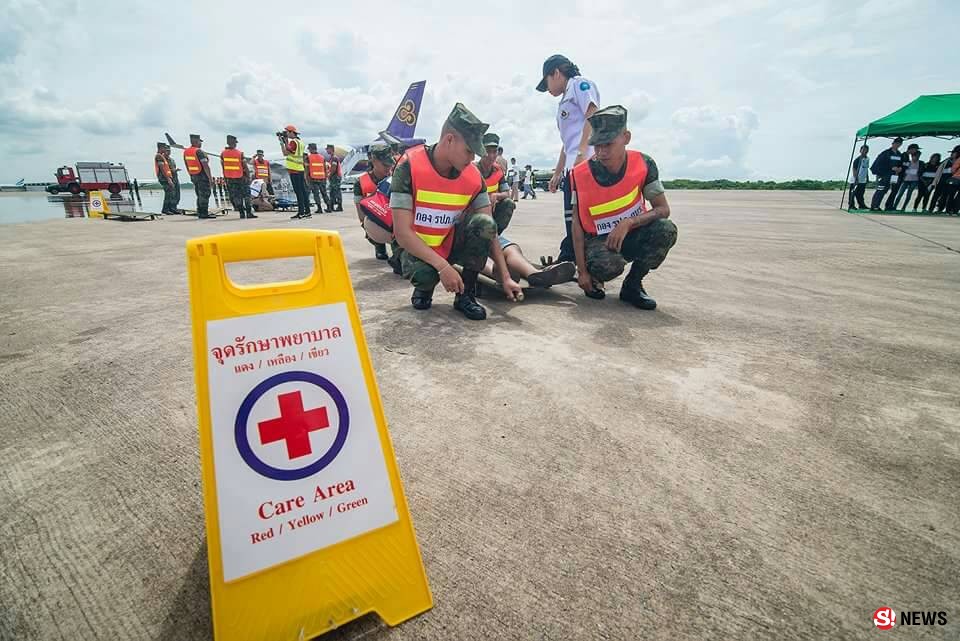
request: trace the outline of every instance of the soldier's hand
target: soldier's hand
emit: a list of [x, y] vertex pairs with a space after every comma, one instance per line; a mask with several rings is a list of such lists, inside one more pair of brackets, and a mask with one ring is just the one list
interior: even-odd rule
[[508, 299], [515, 302], [519, 300], [522, 300], [523, 294], [522, 288], [512, 278], [508, 277], [503, 280], [502, 288]]
[[464, 290], [463, 280], [457, 270], [452, 265], [448, 264], [438, 272], [442, 283], [447, 292], [461, 294]]
[[556, 171], [549, 181], [548, 188], [551, 193], [555, 193], [559, 186], [561, 179], [561, 174]]
[[577, 276], [577, 281], [578, 285], [583, 291], [588, 293], [594, 291], [594, 282], [592, 276], [587, 269], [578, 269]]
[[625, 219], [620, 221], [614, 229], [608, 236], [605, 244], [607, 249], [619, 253], [621, 250], [623, 241], [628, 233], [632, 230], [633, 227], [631, 219]]

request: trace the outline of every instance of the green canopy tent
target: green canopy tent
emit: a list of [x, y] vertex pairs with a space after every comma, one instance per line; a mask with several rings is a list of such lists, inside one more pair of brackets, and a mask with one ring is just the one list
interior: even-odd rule
[[904, 138], [927, 137], [935, 137], [950, 139], [960, 136], [960, 94], [923, 95], [896, 111], [870, 123], [857, 131], [851, 154], [845, 186], [840, 205], [843, 209], [853, 159], [861, 139], [864, 144], [870, 137], [886, 137], [891, 138], [899, 136]]

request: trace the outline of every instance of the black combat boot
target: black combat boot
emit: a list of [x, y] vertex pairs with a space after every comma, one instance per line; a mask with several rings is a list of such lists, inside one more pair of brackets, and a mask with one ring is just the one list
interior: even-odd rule
[[621, 301], [631, 304], [640, 309], [647, 310], [654, 310], [657, 304], [655, 300], [646, 293], [642, 283], [642, 278], [649, 272], [640, 268], [636, 262], [634, 262], [622, 285], [620, 295]]
[[423, 289], [415, 288], [411, 300], [412, 306], [418, 310], [426, 310], [431, 308], [432, 304], [432, 299], [433, 289]]
[[378, 260], [388, 260], [388, 256], [385, 244], [379, 243], [374, 244], [375, 250], [375, 255]]
[[472, 270], [464, 269], [462, 276], [464, 288], [464, 293], [456, 295], [453, 306], [457, 310], [464, 314], [465, 317], [471, 320], [484, 320], [486, 317], [486, 309], [476, 301], [476, 292], [478, 272]]

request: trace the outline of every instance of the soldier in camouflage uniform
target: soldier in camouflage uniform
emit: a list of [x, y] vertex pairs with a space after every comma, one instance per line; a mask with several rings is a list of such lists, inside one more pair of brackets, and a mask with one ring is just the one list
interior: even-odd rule
[[[415, 309], [423, 310], [431, 308], [434, 288], [441, 282], [447, 291], [455, 293], [454, 308], [470, 320], [486, 319], [486, 310], [476, 301], [475, 294], [477, 278], [488, 257], [492, 258], [500, 273], [508, 275], [503, 279], [502, 287], [509, 300], [516, 300], [522, 291], [509, 275], [497, 235], [497, 224], [491, 216], [490, 200], [481, 175], [473, 164], [474, 156], [484, 154], [482, 138], [488, 127], [463, 105], [458, 102], [443, 125], [439, 142], [431, 146], [409, 150], [394, 170], [391, 183], [391, 199], [396, 239], [404, 250], [402, 257], [402, 273], [415, 287], [410, 301]], [[421, 212], [416, 204], [421, 195], [413, 179], [415, 173], [438, 183], [449, 181], [457, 199], [463, 194], [465, 204], [462, 210], [450, 211], [456, 222], [443, 232], [444, 243], [438, 245], [437, 236], [419, 232], [414, 227], [415, 221], [429, 221], [432, 214], [425, 208]], [[454, 263], [463, 266], [462, 276], [453, 267]], [[450, 251], [445, 258], [443, 248], [449, 242]], [[450, 197], [432, 192], [429, 197]], [[435, 244], [429, 246], [425, 238]]]
[[[388, 231], [384, 229], [375, 218], [364, 211], [360, 204], [363, 199], [374, 194], [365, 192], [364, 185], [367, 184], [368, 189], [371, 184], [386, 194], [389, 194], [389, 182], [386, 183], [387, 189], [383, 189], [381, 183], [390, 179], [395, 162], [394, 154], [390, 146], [383, 144], [372, 144], [368, 151], [369, 168], [365, 174], [371, 179], [367, 181], [360, 177], [354, 182], [353, 191], [353, 198], [360, 222], [366, 233], [367, 240], [374, 246], [376, 259], [387, 260], [396, 275], [402, 275], [401, 262], [402, 250], [393, 235], [392, 230]], [[392, 251], [392, 256], [388, 256], [386, 248], [388, 237]]]
[[328, 144], [326, 147], [326, 151], [329, 157], [329, 169], [328, 173], [329, 189], [329, 194], [332, 211], [343, 212], [341, 184], [342, 180], [341, 171], [341, 162], [337, 157], [334, 145]]
[[200, 148], [203, 142], [200, 136], [196, 134], [190, 134], [190, 138], [191, 148], [196, 148], [196, 158], [202, 169], [198, 174], [191, 175], [191, 181], [193, 182], [197, 200], [197, 217], [200, 219], [211, 219], [215, 217], [209, 214], [209, 203], [211, 195], [211, 187], [214, 182], [212, 174], [209, 166], [209, 160], [207, 154]]
[[175, 173], [168, 156], [163, 153], [167, 145], [162, 142], [157, 142], [157, 152], [155, 156], [155, 172], [158, 180], [164, 191], [164, 198], [161, 213], [166, 214], [177, 214], [175, 200], [176, 192], [176, 188], [174, 184], [174, 179]]
[[181, 189], [178, 172], [180, 171], [176, 164], [174, 159], [171, 155], [171, 148], [169, 144], [164, 143], [162, 152], [166, 159], [171, 169], [174, 192], [171, 204], [171, 213], [183, 214], [183, 210], [178, 208], [181, 197]]
[[[620, 299], [641, 309], [654, 310], [657, 302], [645, 292], [642, 280], [649, 272], [658, 268], [676, 241], [678, 228], [668, 219], [670, 210], [654, 159], [643, 153], [625, 150], [632, 137], [627, 126], [627, 109], [616, 105], [598, 110], [588, 119], [592, 128], [589, 144], [595, 147], [595, 157], [572, 171], [573, 240], [578, 272], [577, 282], [589, 298], [604, 298], [603, 284], [622, 274], [628, 262], [632, 264], [621, 288]], [[587, 202], [585, 195], [591, 182], [601, 188], [612, 188], [627, 179], [628, 159], [636, 167], [645, 166], [645, 176], [631, 193], [629, 184], [618, 190], [629, 195], [603, 204]], [[599, 231], [604, 217], [611, 221], [610, 216], [621, 216], [616, 223], [604, 228], [602, 233], [592, 233], [584, 228], [593, 225]], [[638, 188], [643, 195], [634, 207], [627, 207], [629, 196], [636, 196]], [[645, 199], [654, 206], [650, 211], [643, 211], [642, 205]]]
[[485, 152], [476, 165], [485, 181], [490, 178], [491, 174], [497, 169], [501, 169], [499, 181], [493, 191], [487, 188], [488, 196], [491, 202], [493, 218], [497, 224], [498, 234], [502, 234], [509, 224], [516, 208], [515, 202], [510, 198], [509, 189], [506, 180], [506, 174], [499, 165], [497, 160], [498, 156], [500, 139], [498, 135], [493, 133], [486, 133], [483, 137], [483, 143]]
[[[224, 178], [229, 199], [240, 215], [240, 219], [253, 218], [258, 218], [252, 211], [250, 192], [250, 173], [246, 158], [240, 152], [240, 164], [243, 175], [238, 178], [234, 177]], [[236, 149], [238, 139], [232, 135], [226, 135], [227, 147], [225, 151]], [[224, 163], [225, 153], [221, 158], [221, 162]]]

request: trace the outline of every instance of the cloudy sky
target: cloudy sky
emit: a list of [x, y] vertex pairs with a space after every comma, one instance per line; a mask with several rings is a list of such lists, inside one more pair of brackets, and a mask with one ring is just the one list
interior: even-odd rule
[[[960, 3], [955, 0], [846, 0], [837, 3], [824, 0], [562, 0], [500, 3], [354, 2], [121, 2], [117, 0], [7, 0], [0, 26], [0, 182], [51, 179], [55, 167], [84, 159], [123, 162], [139, 177], [150, 177], [154, 144], [166, 130], [179, 140], [201, 132], [209, 149], [220, 149], [226, 133], [237, 134], [245, 151], [276, 148], [272, 133], [287, 123], [297, 124], [309, 142], [367, 143], [387, 123], [408, 83], [425, 78], [428, 83], [417, 134], [432, 139], [455, 101], [462, 101], [501, 135], [508, 154], [540, 167], [553, 167], [560, 144], [555, 124], [556, 99], [534, 91], [544, 57], [556, 52], [567, 54], [600, 89], [602, 103], [628, 106], [634, 146], [657, 159], [664, 177], [754, 179], [833, 178], [845, 172], [854, 130], [920, 95], [960, 91], [955, 58]], [[925, 143], [927, 150], [947, 149], [947, 142]]]

